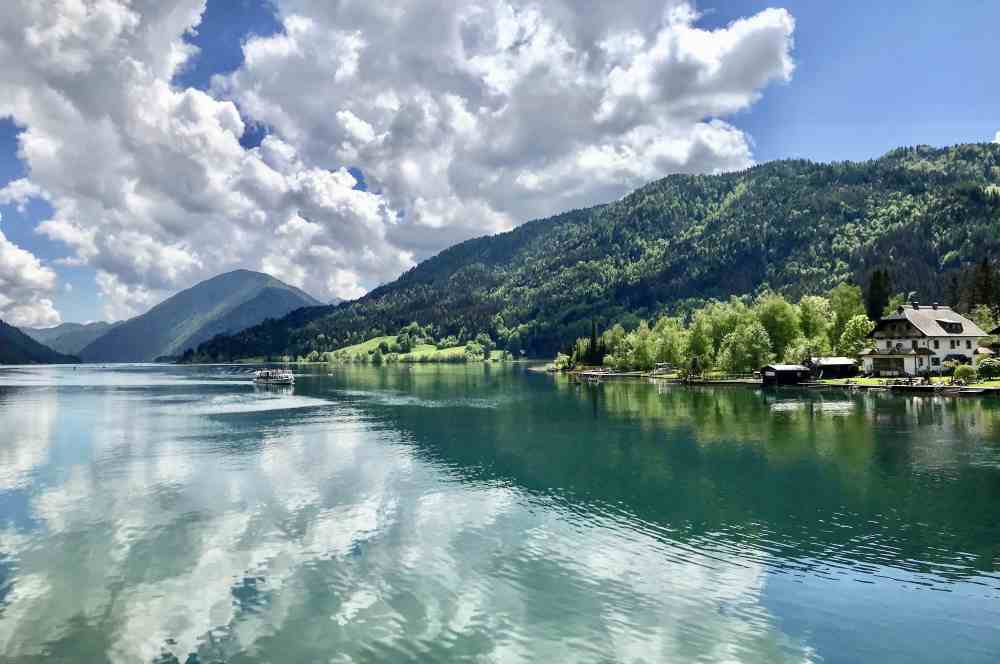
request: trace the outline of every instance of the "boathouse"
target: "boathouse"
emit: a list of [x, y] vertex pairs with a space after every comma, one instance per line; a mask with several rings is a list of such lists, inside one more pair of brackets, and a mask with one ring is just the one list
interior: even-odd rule
[[811, 377], [811, 370], [807, 367], [802, 365], [782, 364], [770, 364], [760, 369], [761, 374], [764, 386], [771, 386], [794, 385], [809, 381]]
[[821, 379], [851, 378], [857, 375], [859, 371], [858, 363], [855, 359], [848, 357], [814, 357], [809, 360], [808, 365], [812, 370], [816, 378]]

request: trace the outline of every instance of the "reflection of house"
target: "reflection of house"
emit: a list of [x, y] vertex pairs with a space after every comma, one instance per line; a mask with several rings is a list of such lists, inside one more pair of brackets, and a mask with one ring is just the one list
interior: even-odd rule
[[983, 354], [980, 344], [988, 335], [972, 321], [954, 311], [949, 307], [936, 304], [922, 306], [915, 302], [909, 305], [900, 306], [894, 314], [882, 318], [871, 335], [874, 347], [861, 352], [864, 373], [882, 375], [917, 375], [929, 372], [937, 373], [941, 371], [945, 362], [972, 363], [977, 355]]
[[855, 377], [858, 373], [858, 364], [855, 359], [847, 357], [815, 357], [810, 359], [808, 364], [813, 371], [817, 378], [826, 379]]
[[793, 385], [801, 383], [810, 380], [811, 376], [811, 370], [803, 365], [772, 364], [761, 368], [760, 372], [762, 376], [764, 386]]

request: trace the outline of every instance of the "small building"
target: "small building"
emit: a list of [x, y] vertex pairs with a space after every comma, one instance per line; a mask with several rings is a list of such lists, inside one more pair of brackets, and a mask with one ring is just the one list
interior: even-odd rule
[[859, 373], [858, 361], [849, 357], [812, 357], [808, 363], [813, 372], [814, 376], [819, 379], [850, 378], [855, 376]]
[[764, 386], [794, 385], [811, 380], [811, 370], [807, 367], [802, 365], [782, 364], [770, 364], [760, 369]]
[[860, 354], [864, 373], [881, 376], [913, 376], [929, 373], [941, 373], [946, 362], [973, 363], [982, 353], [978, 350], [988, 335], [972, 321], [943, 304], [921, 305], [917, 302], [898, 307], [895, 313], [880, 319], [871, 335], [873, 346]]

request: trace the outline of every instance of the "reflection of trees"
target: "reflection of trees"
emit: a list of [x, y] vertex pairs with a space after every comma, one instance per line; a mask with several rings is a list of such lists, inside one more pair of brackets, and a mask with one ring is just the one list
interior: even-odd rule
[[[531, 381], [493, 387], [516, 389], [521, 399], [496, 409], [456, 408], [443, 421], [427, 409], [398, 408], [387, 414], [399, 429], [410, 432], [421, 454], [458, 469], [467, 479], [502, 479], [541, 493], [569, 492], [578, 499], [611, 505], [670, 532], [672, 538], [702, 540], [705, 546], [754, 544], [781, 557], [788, 565], [807, 565], [809, 560], [832, 557], [834, 565], [866, 563], [898, 566], [948, 577], [995, 570], [1000, 549], [983, 542], [1000, 542], [1000, 526], [993, 516], [1000, 497], [997, 469], [1000, 408], [989, 400], [892, 396], [888, 394], [782, 390], [770, 392], [749, 389], [661, 387], [637, 382], [610, 382], [594, 385], [556, 379], [556, 390]], [[418, 395], [460, 399], [462, 393], [499, 379], [466, 374], [459, 378], [409, 376], [409, 390]]]
[[[283, 647], [312, 660], [354, 644], [362, 654], [376, 641], [383, 659], [419, 652], [431, 661], [457, 643], [485, 657], [503, 616], [518, 616], [523, 642], [559, 649], [559, 635], [605, 633], [616, 648], [643, 647], [656, 637], [664, 661], [685, 659], [678, 643], [707, 652], [737, 643], [748, 652], [783, 652], [765, 618], [751, 625], [739, 611], [762, 611], [756, 603], [769, 566], [835, 570], [870, 563], [957, 578], [995, 569], [997, 482], [996, 407], [986, 400], [958, 401], [820, 392], [689, 389], [632, 383], [584, 385], [488, 366], [350, 367], [299, 379], [294, 394], [329, 398], [329, 407], [259, 413], [188, 415], [205, 402], [234, 392], [226, 386], [77, 396], [54, 412], [42, 474], [29, 503], [38, 530], [0, 529], [1, 562], [0, 652], [31, 655], [44, 642], [54, 658], [86, 644], [94, 661], [152, 659], [164, 648], [180, 656], [199, 648], [204, 661], [229, 660], [254, 647], [271, 654]], [[624, 629], [618, 617], [596, 618], [605, 607], [636, 607]], [[386, 630], [374, 635], [352, 627], [357, 614]], [[559, 603], [538, 600], [548, 592], [558, 593]]]

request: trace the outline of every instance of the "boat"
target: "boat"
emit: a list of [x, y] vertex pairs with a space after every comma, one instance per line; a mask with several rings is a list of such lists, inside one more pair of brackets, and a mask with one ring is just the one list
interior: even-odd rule
[[262, 384], [289, 385], [294, 384], [294, 376], [291, 371], [284, 369], [262, 369], [254, 372], [253, 377], [254, 382]]

